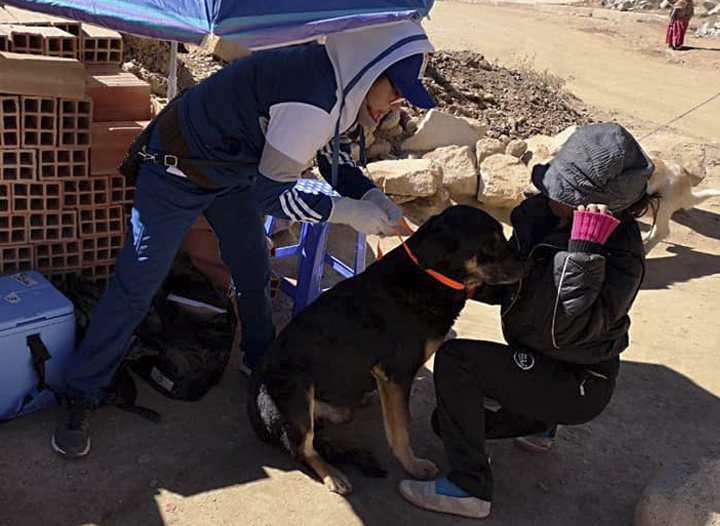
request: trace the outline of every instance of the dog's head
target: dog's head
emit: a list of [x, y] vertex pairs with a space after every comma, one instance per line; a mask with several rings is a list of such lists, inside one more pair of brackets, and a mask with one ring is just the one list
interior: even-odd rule
[[485, 283], [490, 284], [514, 283], [521, 278], [524, 270], [523, 262], [516, 257], [503, 233], [501, 224], [484, 211], [468, 206], [458, 205], [450, 207], [441, 213], [431, 218], [408, 240], [408, 244], [424, 268], [431, 268], [471, 288]]

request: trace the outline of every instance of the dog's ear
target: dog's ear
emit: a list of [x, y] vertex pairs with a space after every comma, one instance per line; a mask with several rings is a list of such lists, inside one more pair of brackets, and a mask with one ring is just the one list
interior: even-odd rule
[[479, 265], [477, 258], [479, 244], [490, 231], [491, 225], [488, 221], [494, 221], [482, 211], [468, 206], [457, 205], [447, 209], [441, 214], [434, 216], [420, 227], [415, 235], [410, 238], [408, 244], [417, 257], [422, 266], [433, 269], [459, 281], [465, 281], [468, 273], [468, 264], [472, 267]]

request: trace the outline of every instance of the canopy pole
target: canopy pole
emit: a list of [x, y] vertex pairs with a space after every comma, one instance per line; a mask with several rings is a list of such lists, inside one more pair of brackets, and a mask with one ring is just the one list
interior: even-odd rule
[[168, 101], [172, 100], [177, 94], [177, 59], [178, 45], [177, 41], [171, 41], [169, 74], [167, 86], [167, 93], [166, 93]]

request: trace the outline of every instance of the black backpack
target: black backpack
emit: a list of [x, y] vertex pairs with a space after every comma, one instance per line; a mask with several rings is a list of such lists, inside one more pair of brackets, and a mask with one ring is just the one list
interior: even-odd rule
[[161, 393], [173, 399], [192, 401], [202, 398], [211, 387], [218, 383], [229, 361], [235, 325], [233, 312], [231, 308], [224, 313], [215, 315], [208, 319], [200, 321], [184, 312], [179, 304], [166, 298], [156, 298], [155, 314], [159, 319], [153, 320], [151, 316], [139, 327], [128, 356], [127, 362], [130, 368]]
[[[229, 361], [236, 324], [235, 312], [229, 301], [219, 297], [208, 280], [193, 268], [186, 256], [177, 256], [171, 272], [156, 296], [149, 314], [137, 330], [126, 361], [131, 369], [161, 393], [173, 399], [192, 401], [200, 399], [213, 386], [218, 383]], [[183, 307], [182, 297], [209, 305], [202, 316]]]
[[[219, 381], [229, 361], [237, 318], [230, 301], [219, 297], [208, 280], [191, 265], [187, 256], [176, 256], [171, 272], [158, 292], [145, 319], [135, 332], [125, 361], [116, 374], [111, 385], [103, 391], [103, 403], [143, 413], [144, 408], [134, 409], [137, 389], [129, 370], [133, 371], [164, 395], [177, 400], [198, 400]], [[57, 283], [58, 288], [75, 304], [77, 342], [81, 341], [96, 305], [103, 292], [102, 288], [80, 277], [72, 275]], [[208, 317], [198, 318], [172, 299], [173, 293], [209, 304], [218, 312]]]

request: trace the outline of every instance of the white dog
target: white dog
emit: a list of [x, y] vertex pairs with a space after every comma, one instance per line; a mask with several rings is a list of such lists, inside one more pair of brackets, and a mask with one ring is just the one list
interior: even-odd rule
[[643, 236], [646, 254], [650, 252], [656, 245], [670, 233], [670, 220], [672, 215], [680, 209], [689, 210], [711, 197], [720, 196], [720, 190], [711, 189], [693, 190], [704, 178], [691, 173], [683, 167], [670, 161], [654, 158], [655, 170], [648, 180], [648, 194], [658, 193], [661, 197], [653, 226], [650, 231]]

